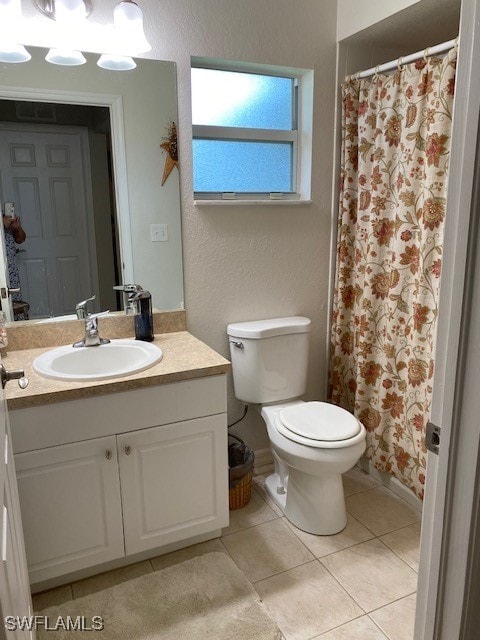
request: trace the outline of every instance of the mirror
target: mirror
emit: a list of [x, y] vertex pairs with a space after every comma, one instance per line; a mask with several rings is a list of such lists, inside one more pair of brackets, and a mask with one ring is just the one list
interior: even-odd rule
[[[121, 296], [113, 292], [113, 285], [136, 283], [151, 291], [153, 306], [160, 310], [183, 309], [183, 280], [178, 166], [174, 166], [162, 186], [167, 153], [161, 146], [169, 137], [172, 122], [177, 123], [176, 70], [173, 62], [137, 60], [137, 69], [125, 72], [107, 71], [96, 66], [97, 55], [86, 53], [87, 63], [79, 67], [62, 67], [45, 63], [46, 49], [29, 47], [33, 60], [22, 64], [0, 64], [0, 203], [12, 202], [26, 234], [25, 242], [16, 245], [16, 259], [20, 274], [22, 299], [30, 305], [29, 317], [38, 321], [59, 314], [74, 314], [76, 303], [96, 293], [96, 311], [121, 309]], [[5, 257], [0, 250], [0, 273], [5, 273]], [[80, 165], [81, 180], [69, 170]]]

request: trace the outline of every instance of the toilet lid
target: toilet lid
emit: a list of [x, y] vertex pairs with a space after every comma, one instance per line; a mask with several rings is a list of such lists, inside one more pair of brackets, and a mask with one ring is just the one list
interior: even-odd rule
[[347, 411], [330, 403], [318, 402], [306, 402], [285, 407], [279, 413], [279, 418], [283, 426], [293, 434], [312, 440], [330, 442], [350, 439], [360, 433], [361, 427], [357, 419]]

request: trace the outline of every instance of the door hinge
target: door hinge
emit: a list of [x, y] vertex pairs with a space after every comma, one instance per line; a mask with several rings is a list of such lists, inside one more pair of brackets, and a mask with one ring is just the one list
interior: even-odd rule
[[439, 452], [441, 428], [438, 426], [428, 421], [426, 429], [426, 446], [428, 450], [438, 455]]

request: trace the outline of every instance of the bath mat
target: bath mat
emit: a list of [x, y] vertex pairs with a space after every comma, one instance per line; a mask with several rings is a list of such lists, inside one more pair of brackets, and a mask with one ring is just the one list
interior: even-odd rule
[[[275, 623], [269, 618], [254, 589], [243, 574], [226, 554], [215, 552], [191, 559], [179, 564], [146, 575], [43, 611], [41, 614], [50, 628], [61, 626], [56, 632], [41, 630], [36, 631], [38, 640], [67, 640], [82, 633], [81, 628], [94, 628], [101, 624], [95, 616], [101, 617], [104, 629], [87, 637], [102, 640], [280, 640], [281, 634]], [[70, 625], [70, 630], [61, 629], [65, 625]]]

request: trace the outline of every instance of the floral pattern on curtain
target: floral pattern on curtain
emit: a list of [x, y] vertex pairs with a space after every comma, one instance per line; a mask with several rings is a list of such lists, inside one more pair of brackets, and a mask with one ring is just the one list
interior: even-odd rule
[[368, 430], [366, 455], [379, 470], [393, 474], [422, 498], [426, 463], [425, 431], [430, 412], [444, 223], [446, 212], [446, 191], [455, 78], [456, 48], [443, 57], [417, 61], [390, 75], [383, 74], [367, 79], [348, 81], [343, 88], [342, 166], [330, 367], [330, 400], [355, 414]]

